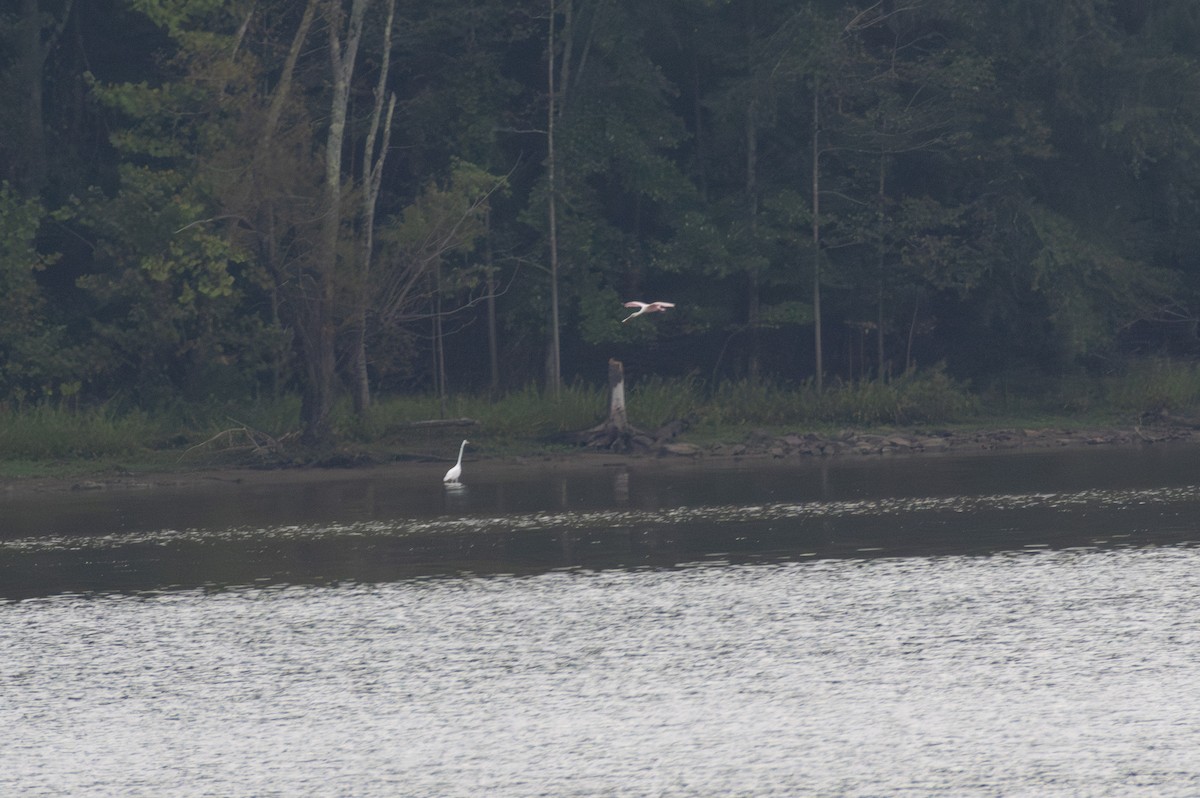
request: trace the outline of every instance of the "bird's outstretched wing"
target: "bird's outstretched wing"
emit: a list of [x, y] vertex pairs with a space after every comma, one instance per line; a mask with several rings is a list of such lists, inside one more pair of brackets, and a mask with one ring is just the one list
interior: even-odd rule
[[650, 312], [661, 312], [668, 308], [674, 308], [674, 303], [659, 301], [648, 303], [637, 301], [624, 302], [624, 307], [631, 308], [638, 308], [638, 310], [621, 321], [626, 322], [635, 317]]

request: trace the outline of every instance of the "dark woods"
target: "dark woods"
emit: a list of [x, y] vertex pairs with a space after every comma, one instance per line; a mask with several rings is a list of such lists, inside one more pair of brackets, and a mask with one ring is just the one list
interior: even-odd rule
[[[600, 385], [610, 356], [635, 373], [786, 382], [885, 379], [935, 364], [978, 386], [1075, 370], [1112, 370], [1133, 355], [1194, 353], [1200, 219], [1200, 6], [1192, 0], [923, 0], [854, 4], [768, 0], [442, 0], [171, 1], [19, 0], [2, 15], [0, 52], [0, 402], [122, 402], [131, 406], [300, 393], [308, 439], [325, 437], [333, 401], [346, 395], [366, 414], [376, 393], [502, 392], [536, 383], [552, 391], [576, 378]], [[623, 300], [673, 300], [674, 311], [623, 323]]]

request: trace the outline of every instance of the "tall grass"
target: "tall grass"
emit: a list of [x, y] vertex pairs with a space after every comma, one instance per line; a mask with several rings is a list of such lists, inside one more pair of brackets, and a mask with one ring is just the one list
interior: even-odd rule
[[[693, 376], [670, 380], [654, 376], [631, 384], [627, 392], [627, 408], [630, 422], [636, 426], [652, 430], [677, 419], [699, 418], [706, 401], [703, 382]], [[600, 409], [607, 409], [607, 399]]]
[[17, 412], [0, 412], [0, 458], [12, 460], [94, 459], [127, 456], [142, 450], [161, 439], [163, 429], [160, 423], [141, 412], [117, 414], [106, 409], [86, 410], [72, 410], [49, 405], [42, 405]]
[[970, 417], [978, 411], [978, 403], [963, 384], [955, 381], [938, 369], [924, 372], [908, 374], [888, 382], [871, 381], [837, 382], [820, 392], [810, 380], [793, 389], [785, 389], [768, 382], [744, 381], [721, 383], [704, 407], [705, 422], [714, 425], [746, 425], [846, 424], [863, 425], [946, 422]]
[[1176, 414], [1191, 415], [1200, 412], [1200, 364], [1177, 361], [1163, 358], [1133, 363], [1121, 376], [1108, 378], [1104, 383], [1106, 401], [1117, 411], [1138, 415], [1155, 414], [1165, 412]]
[[557, 398], [534, 387], [529, 387], [522, 391], [507, 394], [493, 401], [482, 399], [473, 400], [466, 406], [481, 422], [485, 429], [494, 430], [497, 436], [508, 439], [544, 436], [587, 428], [596, 423], [599, 414], [605, 410], [607, 399], [601, 390], [578, 382], [562, 387]]
[[372, 407], [369, 423], [364, 427], [353, 420], [345, 408], [340, 414], [339, 430], [349, 432], [359, 440], [365, 441], [402, 432], [407, 423], [417, 420], [445, 418], [468, 418], [476, 420], [487, 435], [500, 439], [539, 438], [558, 433], [583, 429], [596, 423], [598, 416], [605, 410], [607, 399], [601, 390], [578, 383], [562, 387], [557, 400], [534, 385], [494, 398], [483, 395], [456, 395], [448, 398], [444, 414], [437, 396], [403, 396], [383, 398]]
[[192, 437], [203, 440], [224, 430], [240, 427], [246, 427], [277, 437], [297, 429], [300, 417], [300, 398], [296, 396], [284, 396], [277, 399], [262, 399], [245, 402], [223, 402], [213, 401], [195, 404], [182, 404], [174, 406], [160, 413], [164, 426], [174, 431], [177, 436]]

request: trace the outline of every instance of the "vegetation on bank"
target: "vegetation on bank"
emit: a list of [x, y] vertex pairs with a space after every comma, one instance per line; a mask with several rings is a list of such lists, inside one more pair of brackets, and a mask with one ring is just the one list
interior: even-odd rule
[[[123, 450], [154, 438], [232, 444], [299, 428], [313, 447], [390, 440], [389, 420], [469, 412], [510, 437], [538, 436], [596, 413], [595, 384], [610, 356], [670, 381], [641, 385], [641, 425], [694, 414], [694, 434], [752, 424], [873, 424], [974, 416], [1043, 405], [1073, 411], [1127, 402], [1089, 380], [1027, 388], [1033, 374], [1099, 373], [1115, 361], [1151, 353], [1200, 359], [1200, 135], [1200, 17], [1195, 0], [944, 0], [900, 4], [830, 0], [614, 0], [443, 0], [434, 4], [375, 0], [143, 0], [101, 3], [28, 0], [0, 14], [0, 400], [21, 409], [19, 425], [97, 426], [114, 441], [82, 444], [79, 431], [50, 446], [51, 430], [33, 436], [32, 454]], [[939, 362], [974, 393], [898, 374]], [[674, 301], [672, 312], [622, 322], [629, 299]], [[503, 400], [462, 399], [463, 410], [418, 397], [455, 390]], [[77, 408], [116, 405], [54, 420], [60, 403]], [[358, 420], [349, 421], [342, 393], [350, 393]]]
[[[534, 387], [497, 397], [462, 395], [440, 402], [436, 396], [400, 396], [379, 401], [365, 424], [345, 401], [335, 412], [336, 444], [315, 451], [299, 442], [300, 404], [298, 397], [244, 404], [182, 405], [152, 412], [105, 407], [78, 409], [51, 403], [0, 412], [0, 473], [8, 476], [57, 475], [106, 470], [180, 470], [229, 465], [351, 465], [400, 458], [446, 455], [463, 436], [471, 439], [477, 452], [495, 456], [570, 451], [561, 434], [589, 428], [606, 414], [606, 389], [577, 383], [564, 387], [557, 401]], [[1200, 414], [1200, 365], [1160, 360], [1135, 365], [1119, 376], [1063, 379], [1035, 394], [996, 389], [979, 393], [936, 368], [884, 382], [835, 383], [818, 392], [811, 383], [790, 386], [763, 381], [723, 382], [711, 387], [695, 377], [676, 379], [650, 378], [627, 386], [630, 422], [648, 431], [682, 421], [679, 440], [701, 443], [741, 441], [751, 430], [818, 432], [846, 429], [1048, 427], [1125, 427]], [[422, 426], [415, 421], [470, 419], [474, 424]]]

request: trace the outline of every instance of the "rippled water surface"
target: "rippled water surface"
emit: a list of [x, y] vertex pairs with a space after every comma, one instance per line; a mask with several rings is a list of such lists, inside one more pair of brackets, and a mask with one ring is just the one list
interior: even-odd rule
[[653, 462], [573, 473], [475, 469], [466, 490], [446, 494], [436, 480], [394, 486], [361, 479], [318, 485], [55, 498], [53, 505], [13, 498], [0, 504], [8, 523], [0, 537], [0, 796], [393, 796], [1198, 795], [1200, 787], [1200, 455], [1188, 448], [1163, 448], [725, 468], [660, 468]]

